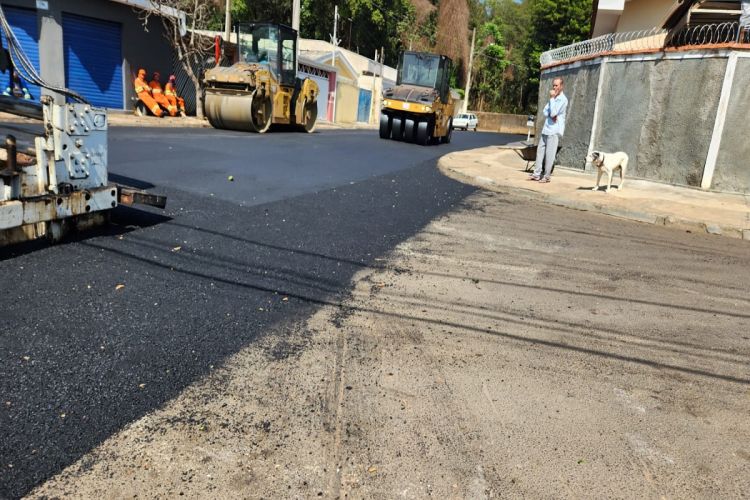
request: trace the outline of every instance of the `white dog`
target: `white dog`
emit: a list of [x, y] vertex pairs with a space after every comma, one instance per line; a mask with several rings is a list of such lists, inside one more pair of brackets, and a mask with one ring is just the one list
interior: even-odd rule
[[597, 169], [597, 176], [596, 185], [592, 190], [599, 190], [601, 177], [606, 171], [608, 178], [606, 192], [610, 191], [614, 171], [619, 169], [620, 178], [620, 182], [617, 189], [622, 191], [624, 183], [624, 177], [627, 167], [629, 159], [627, 154], [623, 152], [610, 153], [606, 153], [598, 151], [594, 151], [587, 156], [587, 161], [594, 165]]

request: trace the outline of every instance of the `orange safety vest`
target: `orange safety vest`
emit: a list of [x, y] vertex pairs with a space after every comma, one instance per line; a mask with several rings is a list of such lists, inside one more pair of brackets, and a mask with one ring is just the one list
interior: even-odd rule
[[139, 94], [145, 91], [146, 92], [151, 93], [151, 89], [149, 86], [143, 79], [137, 77], [134, 81], [134, 86], [136, 95], [137, 94]]
[[185, 111], [184, 99], [178, 96], [171, 82], [166, 82], [164, 93], [170, 101], [170, 103], [176, 106], [180, 111], [184, 113]]
[[134, 84], [135, 91], [140, 100], [144, 103], [155, 116], [160, 117], [163, 113], [158, 103], [152, 97], [150, 88], [143, 79], [136, 77]]
[[149, 82], [152, 93], [156, 102], [157, 102], [163, 107], [168, 110], [171, 116], [175, 116], [177, 113], [177, 108], [170, 103], [168, 98], [164, 94], [160, 83], [155, 80]]

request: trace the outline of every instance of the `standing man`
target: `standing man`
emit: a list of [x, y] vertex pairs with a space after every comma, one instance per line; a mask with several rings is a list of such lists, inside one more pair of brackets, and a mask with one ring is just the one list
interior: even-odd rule
[[550, 176], [557, 152], [559, 142], [564, 133], [568, 101], [563, 92], [563, 80], [560, 76], [553, 80], [553, 87], [550, 93], [550, 98], [543, 110], [545, 121], [537, 150], [535, 170], [528, 180], [546, 183], [550, 182]]
[[739, 20], [739, 30], [738, 43], [746, 43], [746, 39], [749, 32], [750, 34], [750, 0], [741, 0], [741, 14]]

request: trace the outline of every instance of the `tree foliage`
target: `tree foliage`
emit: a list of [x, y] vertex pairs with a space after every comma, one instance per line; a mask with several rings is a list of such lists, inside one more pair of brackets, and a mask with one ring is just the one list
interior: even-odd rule
[[416, 17], [415, 9], [410, 0], [341, 0], [337, 2], [330, 0], [302, 0], [300, 31], [301, 37], [330, 40], [333, 30], [334, 6], [338, 5], [339, 18], [337, 26], [337, 36], [341, 46], [372, 58], [376, 50], [385, 49], [385, 64], [396, 64], [398, 54], [402, 47], [403, 34], [406, 30], [409, 23]]
[[526, 64], [529, 69], [529, 96], [535, 100], [535, 93], [538, 89], [539, 79], [539, 58], [543, 52], [558, 47], [567, 45], [587, 39], [590, 32], [591, 10], [591, 2], [587, 0], [527, 0], [529, 4], [529, 12], [530, 28], [525, 47]]
[[[451, 79], [452, 85], [464, 87], [467, 75], [472, 27], [477, 29], [469, 106], [476, 110], [520, 113], [530, 111], [536, 104], [539, 80], [539, 56], [547, 50], [588, 38], [591, 13], [591, 0], [301, 0], [301, 17], [300, 36], [330, 41], [333, 30], [334, 7], [338, 6], [337, 36], [342, 46], [371, 58], [382, 46], [385, 51], [385, 64], [395, 65], [400, 51], [407, 49], [441, 53], [453, 58], [455, 71]], [[292, 0], [231, 0], [232, 18], [237, 21], [269, 21], [291, 24]], [[223, 0], [158, 0], [164, 3], [187, 5], [190, 14], [198, 3], [207, 6], [212, 14], [211, 29], [223, 29]]]
[[439, 53], [446, 55], [452, 59], [457, 72], [458, 81], [464, 79], [465, 68], [468, 64], [469, 54], [469, 8], [466, 0], [441, 0], [438, 7], [437, 32], [435, 50]]

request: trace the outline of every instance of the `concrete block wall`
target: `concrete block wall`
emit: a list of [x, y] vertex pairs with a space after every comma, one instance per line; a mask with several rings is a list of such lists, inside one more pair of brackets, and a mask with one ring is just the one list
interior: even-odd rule
[[527, 123], [527, 115], [521, 115], [483, 112], [469, 111], [476, 114], [479, 122], [478, 130], [483, 130], [511, 134], [527, 134], [528, 130]]
[[359, 88], [356, 84], [345, 81], [342, 77], [337, 80], [336, 99], [336, 110], [335, 123], [355, 123], [357, 119], [359, 92]]
[[716, 115], [726, 64], [725, 58], [666, 60], [607, 63], [597, 130], [594, 139], [594, 149], [609, 151], [621, 150], [627, 152], [630, 158], [629, 169], [633, 176], [676, 184], [700, 187]]
[[[741, 57], [738, 61], [725, 118], [719, 112], [728, 58], [733, 51], [706, 49], [686, 52], [603, 57], [595, 60], [566, 64], [546, 69], [542, 72], [537, 133], [541, 133], [541, 114], [553, 78], [563, 76], [569, 103], [568, 118], [558, 164], [583, 170], [586, 156], [589, 150], [624, 151], [630, 156], [629, 172], [632, 176], [675, 184], [733, 192], [750, 193], [750, 170], [745, 159], [750, 157], [750, 142], [745, 139], [743, 126], [750, 109], [750, 91], [744, 83], [750, 75], [750, 57]], [[720, 123], [724, 125], [720, 143], [714, 138], [714, 148], [718, 148], [715, 168], [706, 166], [711, 163], [710, 149], [715, 128]]]
[[731, 92], [729, 99], [721, 142], [713, 179], [713, 187], [718, 190], [731, 191], [743, 191], [737, 186], [744, 186], [744, 192], [750, 192], [750, 138], [748, 134], [748, 125], [750, 121], [750, 88], [747, 84], [750, 80], [750, 58], [745, 58], [738, 59]]

